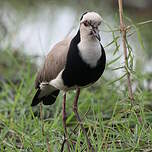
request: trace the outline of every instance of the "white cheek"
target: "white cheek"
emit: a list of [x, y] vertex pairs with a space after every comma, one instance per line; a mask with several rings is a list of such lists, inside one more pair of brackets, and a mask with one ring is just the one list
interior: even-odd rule
[[86, 29], [89, 31], [93, 30], [92, 29], [91, 25], [90, 27], [89, 25]]
[[91, 27], [88, 26], [88, 27], [83, 26], [81, 29], [81, 36], [84, 37], [88, 37], [89, 36], [91, 31]]

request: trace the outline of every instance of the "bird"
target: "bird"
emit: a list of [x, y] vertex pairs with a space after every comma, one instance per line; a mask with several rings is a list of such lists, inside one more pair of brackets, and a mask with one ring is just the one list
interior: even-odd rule
[[67, 139], [67, 147], [70, 152], [70, 146], [68, 141], [68, 137], [66, 125], [66, 93], [71, 90], [76, 90], [76, 94], [74, 99], [73, 108], [76, 118], [79, 123], [83, 133], [85, 136], [88, 147], [91, 151], [94, 151], [94, 148], [91, 143], [84, 128], [83, 124], [78, 112], [78, 100], [80, 93], [80, 89], [88, 87], [95, 83], [99, 79], [103, 73], [105, 69], [106, 63], [106, 54], [104, 49], [100, 41], [99, 27], [101, 24], [103, 19], [98, 13], [93, 11], [89, 11], [82, 14], [80, 20], [78, 29], [76, 35], [71, 38], [67, 37], [61, 41], [56, 44], [48, 54], [41, 69], [38, 71], [35, 82], [35, 89], [37, 90], [33, 98], [31, 106], [35, 106], [41, 102], [45, 105], [50, 105], [54, 103], [60, 91], [64, 91], [62, 106], [62, 118], [64, 129], [65, 135]]

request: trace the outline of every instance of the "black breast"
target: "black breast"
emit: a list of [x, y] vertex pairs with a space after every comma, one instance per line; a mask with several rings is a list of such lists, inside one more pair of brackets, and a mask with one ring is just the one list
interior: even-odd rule
[[69, 50], [67, 57], [67, 62], [64, 70], [62, 74], [63, 81], [65, 86], [71, 87], [75, 85], [80, 86], [85, 86], [98, 80], [102, 74], [105, 68], [106, 59], [105, 52], [101, 44], [101, 47], [102, 55], [100, 59], [99, 59], [96, 67], [92, 68], [86, 63], [83, 61], [79, 54], [79, 51], [77, 45], [80, 41], [80, 33], [79, 30], [76, 36], [75, 36], [71, 42]]

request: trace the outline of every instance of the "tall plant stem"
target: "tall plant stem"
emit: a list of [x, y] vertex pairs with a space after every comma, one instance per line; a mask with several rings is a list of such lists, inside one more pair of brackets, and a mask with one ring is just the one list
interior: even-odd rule
[[[123, 50], [124, 52], [125, 66], [128, 67], [128, 62], [127, 53], [126, 38], [126, 33], [127, 29], [123, 21], [123, 7], [122, 0], [118, 0], [119, 10], [120, 24], [120, 29], [122, 36]], [[131, 76], [130, 72], [127, 70], [126, 69], [127, 75], [127, 79], [128, 87], [129, 97], [131, 100], [132, 106], [134, 102], [133, 92], [132, 91]]]

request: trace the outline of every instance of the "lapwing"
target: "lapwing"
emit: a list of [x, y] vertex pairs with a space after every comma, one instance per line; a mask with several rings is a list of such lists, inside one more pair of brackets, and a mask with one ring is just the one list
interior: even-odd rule
[[[41, 102], [45, 105], [50, 105], [55, 102], [58, 95], [61, 90], [64, 92], [63, 105], [62, 103], [63, 113], [63, 124], [66, 138], [67, 137], [66, 120], [66, 112], [65, 108], [66, 102], [66, 95], [67, 91], [71, 90], [76, 89], [76, 95], [74, 101], [73, 108], [76, 118], [79, 123], [83, 133], [84, 133], [88, 147], [91, 151], [95, 151], [87, 135], [87, 133], [83, 126], [81, 119], [78, 112], [78, 100], [81, 88], [84, 88], [89, 86], [96, 82], [100, 78], [104, 71], [106, 63], [106, 57], [104, 48], [100, 42], [99, 27], [101, 25], [102, 19], [98, 13], [94, 12], [86, 12], [81, 16], [80, 21], [79, 28], [76, 34], [73, 38], [66, 38], [55, 45], [49, 53], [46, 58], [44, 64], [37, 74], [35, 82], [35, 87], [37, 91], [33, 99], [31, 106], [34, 106]], [[68, 150], [70, 151], [70, 147], [67, 139]]]

